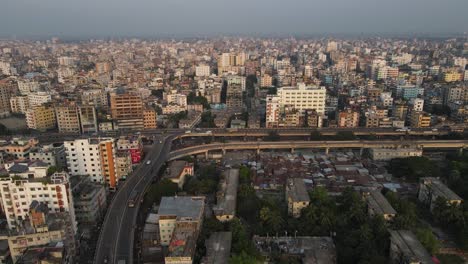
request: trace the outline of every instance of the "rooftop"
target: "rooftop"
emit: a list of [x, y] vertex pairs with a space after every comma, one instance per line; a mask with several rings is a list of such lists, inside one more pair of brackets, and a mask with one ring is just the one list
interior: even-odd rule
[[239, 177], [239, 169], [229, 169], [224, 172], [224, 180], [222, 183], [222, 195], [218, 199], [218, 203], [214, 209], [216, 215], [234, 215], [236, 210], [236, 206], [237, 192]]
[[205, 241], [206, 251], [206, 256], [201, 263], [206, 264], [221, 264], [228, 263], [230, 255], [232, 238], [232, 232], [216, 232], [211, 234], [211, 236]]
[[372, 210], [378, 214], [385, 215], [394, 214], [392, 215], [397, 214], [395, 210], [390, 204], [380, 191], [376, 190], [377, 191], [371, 191], [367, 201], [368, 201], [368, 206], [372, 208]]
[[308, 193], [303, 179], [301, 178], [290, 178], [292, 179], [288, 179], [288, 183], [286, 187], [287, 196], [293, 201], [295, 202], [306, 201], [310, 201], [310, 198]]
[[172, 162], [171, 161], [168, 172], [168, 178], [172, 179], [175, 178], [179, 178], [181, 172], [188, 163], [187, 161], [181, 160], [177, 160]]
[[450, 189], [438, 179], [433, 177], [424, 177], [426, 178], [421, 178], [421, 183], [427, 185], [431, 186], [431, 188], [434, 193], [434, 195], [442, 197], [450, 201], [458, 200], [462, 200], [462, 198], [460, 197], [454, 192]]
[[433, 263], [431, 256], [419, 241], [415, 235], [411, 231], [407, 230], [390, 230], [391, 239], [392, 243], [396, 244], [403, 255], [410, 262]]
[[158, 214], [162, 216], [175, 216], [178, 218], [190, 218], [194, 220], [198, 220], [202, 218], [204, 207], [205, 197], [177, 196], [172, 197], [162, 197], [159, 209]]

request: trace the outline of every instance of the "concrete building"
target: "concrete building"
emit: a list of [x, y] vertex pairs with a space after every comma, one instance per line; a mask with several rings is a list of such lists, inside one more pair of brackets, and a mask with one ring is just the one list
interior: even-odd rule
[[295, 87], [282, 87], [277, 89], [278, 102], [281, 108], [288, 105], [296, 109], [301, 111], [306, 110], [310, 110], [314, 109], [320, 114], [325, 114], [325, 109], [326, 91], [325, 87], [308, 87], [302, 83]]
[[281, 255], [301, 258], [302, 263], [325, 264], [337, 264], [337, 255], [335, 246], [332, 237], [316, 237], [302, 236], [295, 237], [291, 236], [285, 237], [276, 237], [272, 236], [268, 237], [264, 237], [254, 236], [253, 239], [254, 244], [261, 255], [268, 257], [272, 255]]
[[132, 159], [131, 155], [129, 151], [116, 151], [115, 156], [116, 178], [121, 179], [126, 179], [131, 174], [133, 170], [132, 163]]
[[424, 99], [418, 98], [414, 98], [410, 100], [410, 104], [412, 105], [412, 111], [420, 112], [423, 111], [424, 105]]
[[226, 99], [226, 106], [228, 109], [237, 108], [242, 108], [243, 106], [243, 93], [242, 88], [240, 84], [232, 83], [232, 84], [227, 86]]
[[81, 130], [78, 106], [73, 102], [65, 102], [55, 106], [55, 111], [57, 122], [58, 129], [60, 133], [73, 133], [80, 134]]
[[143, 103], [140, 95], [132, 93], [125, 93], [119, 91], [111, 94], [110, 99], [111, 112], [112, 118], [117, 125], [119, 129], [123, 129], [136, 130], [144, 128]]
[[11, 112], [16, 113], [20, 113], [25, 114], [29, 108], [29, 101], [27, 96], [23, 95], [19, 96], [14, 96], [10, 98], [10, 102]]
[[352, 109], [347, 109], [338, 113], [338, 127], [350, 128], [354, 128], [359, 126], [360, 115], [359, 112], [351, 110]]
[[39, 143], [37, 139], [35, 138], [28, 138], [16, 137], [11, 139], [11, 140], [0, 146], [0, 150], [5, 152], [6, 154], [14, 156], [15, 158], [22, 159], [29, 157], [29, 152], [30, 154], [31, 149]]
[[202, 114], [201, 112], [189, 111], [186, 118], [179, 120], [179, 125], [178, 123], [179, 128], [186, 129], [191, 129], [195, 127], [196, 125], [200, 123]]
[[420, 148], [410, 147], [398, 147], [394, 148], [373, 148], [369, 150], [372, 159], [378, 161], [383, 161], [390, 160], [396, 158], [418, 157], [422, 156], [423, 152], [424, 151]]
[[74, 204], [75, 213], [77, 222], [80, 227], [85, 226], [93, 226], [97, 224], [104, 216], [107, 205], [106, 191], [104, 185], [96, 183], [90, 182], [89, 177], [83, 176], [76, 176], [71, 179], [72, 192]]
[[402, 98], [406, 99], [404, 100], [409, 100], [413, 98], [418, 98], [416, 97], [424, 95], [424, 88], [413, 85], [400, 85], [396, 87], [396, 96]]
[[431, 255], [427, 251], [412, 232], [408, 230], [390, 230], [390, 258], [392, 263], [399, 264], [403, 263], [406, 264], [432, 264], [433, 262]]
[[10, 103], [10, 99], [12, 95], [12, 93], [16, 88], [16, 84], [8, 79], [3, 79], [5, 80], [0, 80], [0, 117], [5, 117], [10, 115], [11, 108]]
[[177, 184], [180, 189], [182, 189], [184, 185], [186, 178], [187, 175], [191, 176], [194, 175], [194, 168], [193, 164], [189, 163], [186, 161], [181, 160], [178, 160], [171, 162], [166, 172], [166, 176], [165, 177]]
[[196, 66], [195, 71], [195, 76], [200, 77], [206, 77], [210, 76], [210, 66], [208, 65], [198, 65], [200, 66]]
[[385, 197], [380, 191], [381, 190], [370, 191], [367, 195], [366, 193], [366, 197], [368, 208], [368, 212], [370, 216], [374, 216], [377, 215], [382, 216], [386, 221], [391, 220], [396, 216], [396, 212], [395, 210], [390, 204]]
[[94, 106], [88, 105], [82, 105], [78, 107], [79, 113], [79, 117], [81, 128], [81, 133], [86, 134], [90, 133], [89, 134], [98, 132], [97, 118], [96, 114], [96, 110]]
[[448, 204], [453, 204], [460, 205], [462, 202], [464, 200], [460, 197], [450, 189], [437, 178], [431, 177], [425, 177], [420, 179], [418, 194], [418, 199], [422, 202], [428, 205], [432, 211], [434, 207], [434, 202], [440, 197], [446, 200]]
[[35, 92], [40, 89], [40, 85], [39, 82], [35, 81], [24, 80], [20, 80], [16, 83], [18, 84], [18, 89], [21, 95], [28, 95]]
[[156, 123], [157, 118], [157, 114], [155, 110], [147, 108], [143, 110], [143, 118], [144, 128], [147, 129], [153, 129], [157, 128], [157, 121]]
[[56, 127], [56, 120], [54, 108], [50, 106], [42, 105], [41, 106], [37, 106], [30, 108], [26, 111], [26, 121], [28, 128], [37, 130], [41, 131], [45, 131], [49, 129], [52, 129]]
[[201, 260], [201, 264], [222, 264], [229, 263], [230, 255], [231, 251], [232, 237], [232, 232], [213, 232], [210, 236], [205, 242], [206, 252], [206, 256]]
[[280, 111], [280, 99], [278, 96], [272, 95], [267, 95], [266, 100], [266, 126], [267, 128], [271, 128], [278, 127], [279, 123]]
[[288, 214], [295, 218], [299, 218], [301, 214], [302, 209], [308, 206], [310, 202], [310, 198], [308, 193], [303, 179], [299, 178], [290, 178], [287, 183], [285, 195], [286, 195], [286, 200], [288, 204]]
[[1, 189], [0, 191], [1, 195], [2, 208], [5, 213], [9, 228], [16, 229], [21, 225], [22, 221], [28, 217], [30, 206], [34, 200], [47, 205], [50, 213], [68, 212], [72, 221], [72, 227], [75, 232], [76, 230], [75, 214], [72, 195], [69, 180], [68, 173], [63, 172], [57, 173], [50, 176], [34, 175], [34, 179], [29, 177], [29, 173], [24, 177], [18, 174], [15, 174], [16, 177], [5, 177], [0, 181]]
[[44, 162], [50, 166], [54, 166], [60, 168], [66, 168], [66, 154], [65, 149], [63, 143], [53, 143], [53, 144], [34, 147], [30, 150], [29, 155], [29, 160], [38, 160]]
[[222, 222], [229, 221], [235, 217], [236, 207], [237, 191], [239, 179], [239, 169], [227, 169], [223, 174], [223, 178], [220, 183], [220, 189], [217, 193], [217, 206], [213, 207], [213, 211], [217, 219]]
[[132, 164], [136, 164], [140, 163], [144, 155], [143, 149], [143, 145], [141, 137], [137, 136], [122, 136], [117, 139], [116, 143], [116, 147], [118, 151], [126, 151], [130, 152], [130, 153]]
[[176, 228], [177, 223], [185, 224], [189, 225], [194, 224], [197, 230], [200, 230], [203, 221], [205, 201], [205, 197], [196, 197], [184, 196], [180, 197], [177, 196], [173, 197], [162, 197], [158, 211], [159, 217], [159, 224], [161, 245], [168, 247], [173, 239], [173, 234]]
[[410, 126], [414, 128], [426, 128], [431, 127], [432, 116], [429, 114], [425, 112], [420, 112], [412, 111], [410, 117]]
[[31, 93], [27, 95], [30, 107], [38, 106], [51, 102], [52, 99], [50, 94], [46, 92], [37, 92], [35, 93]]
[[119, 179], [117, 177], [115, 163], [115, 152], [114, 139], [110, 138], [87, 138], [85, 139], [77, 139], [73, 141], [65, 141], [64, 144], [66, 150], [68, 167], [70, 174], [74, 176], [79, 175], [88, 175], [93, 182], [106, 183], [112, 189], [116, 188]]

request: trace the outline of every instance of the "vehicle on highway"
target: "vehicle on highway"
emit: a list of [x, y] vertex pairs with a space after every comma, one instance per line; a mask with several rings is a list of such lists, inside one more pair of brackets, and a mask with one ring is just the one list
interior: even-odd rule
[[204, 133], [208, 134], [212, 134], [212, 131], [207, 131]]
[[162, 140], [159, 140], [159, 143], [162, 144], [163, 143]]
[[186, 134], [190, 134], [191, 132], [191, 130], [189, 130], [185, 131]]
[[151, 160], [149, 160], [146, 162], [146, 166], [147, 165], [151, 164]]
[[138, 203], [139, 199], [139, 192], [135, 190], [131, 193], [129, 200], [128, 201], [128, 207], [132, 208]]
[[196, 128], [195, 131], [197, 131], [197, 132], [202, 130], [200, 129], [202, 128]]

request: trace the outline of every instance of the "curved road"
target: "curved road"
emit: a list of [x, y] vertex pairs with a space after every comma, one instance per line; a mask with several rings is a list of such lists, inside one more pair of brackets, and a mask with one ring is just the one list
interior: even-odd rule
[[[157, 174], [159, 170], [166, 160], [170, 151], [172, 139], [176, 135], [172, 135], [162, 139], [162, 144], [157, 140], [138, 168], [125, 182], [116, 193], [109, 207], [103, 223], [97, 244], [96, 254], [94, 259], [94, 263], [105, 263], [106, 259], [108, 263], [117, 263], [123, 259], [125, 264], [133, 263], [133, 254], [134, 224], [136, 221], [140, 204], [139, 203], [133, 208], [128, 208], [128, 201], [132, 192], [136, 191], [140, 194], [140, 198]], [[146, 164], [148, 160], [152, 163]]]

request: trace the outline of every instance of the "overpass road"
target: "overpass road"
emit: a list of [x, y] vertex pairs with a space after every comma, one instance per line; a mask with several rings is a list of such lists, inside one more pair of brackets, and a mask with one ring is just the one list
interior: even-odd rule
[[[159, 170], [166, 160], [170, 151], [171, 143], [175, 134], [162, 139], [162, 144], [157, 140], [142, 163], [118, 190], [110, 204], [105, 218], [103, 223], [97, 244], [96, 254], [94, 260], [95, 263], [117, 263], [120, 261], [126, 261], [123, 263], [133, 263], [133, 245], [135, 225], [140, 203], [137, 203], [133, 208], [128, 207], [128, 203], [131, 193], [135, 191], [140, 194], [140, 199], [143, 199], [143, 194], [152, 181], [154, 177], [156, 177]], [[150, 164], [146, 163], [150, 160]]]

